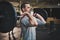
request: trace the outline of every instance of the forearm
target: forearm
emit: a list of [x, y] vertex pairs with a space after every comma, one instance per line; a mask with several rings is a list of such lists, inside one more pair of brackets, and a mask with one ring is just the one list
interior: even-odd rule
[[35, 17], [30, 14], [26, 15], [29, 17], [29, 21], [32, 25], [37, 26], [38, 24], [35, 18], [33, 18]]
[[42, 21], [45, 23], [46, 23], [46, 22], [42, 16], [37, 14], [37, 17]]

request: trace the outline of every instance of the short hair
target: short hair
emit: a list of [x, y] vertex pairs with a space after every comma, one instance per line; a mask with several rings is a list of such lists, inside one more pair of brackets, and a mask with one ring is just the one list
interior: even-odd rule
[[23, 7], [24, 8], [25, 8], [25, 4], [31, 4], [27, 2], [24, 3], [22, 3], [21, 6], [21, 11]]

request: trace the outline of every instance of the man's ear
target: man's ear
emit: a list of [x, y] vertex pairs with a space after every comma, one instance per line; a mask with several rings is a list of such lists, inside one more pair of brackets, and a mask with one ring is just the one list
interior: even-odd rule
[[22, 8], [23, 11], [26, 9]]

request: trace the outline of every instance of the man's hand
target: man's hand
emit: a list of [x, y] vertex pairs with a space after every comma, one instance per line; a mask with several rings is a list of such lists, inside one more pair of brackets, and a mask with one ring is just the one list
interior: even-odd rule
[[33, 16], [38, 18], [38, 16], [42, 16], [40, 14], [36, 13], [34, 13]]
[[26, 12], [20, 12], [21, 18], [23, 18], [23, 17], [28, 15], [30, 13]]
[[33, 16], [36, 17], [36, 13], [34, 13]]
[[38, 24], [34, 16], [27, 12], [24, 12], [24, 16], [25, 14], [29, 19], [29, 21], [32, 25], [37, 26]]
[[31, 13], [25, 12], [24, 11], [24, 15], [27, 15]]

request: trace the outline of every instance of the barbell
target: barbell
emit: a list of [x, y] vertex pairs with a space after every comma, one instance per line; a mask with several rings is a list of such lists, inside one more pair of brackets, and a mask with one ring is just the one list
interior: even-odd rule
[[12, 4], [8, 2], [4, 1], [1, 1], [0, 4], [0, 32], [9, 32], [10, 31], [15, 27], [17, 18], [17, 16], [16, 18], [17, 14]]
[[13, 28], [17, 25], [16, 24], [17, 19], [21, 17], [16, 11], [12, 4], [9, 2], [5, 1], [1, 1], [0, 4], [0, 32], [1, 32], [5, 33], [10, 31], [14, 29]]

